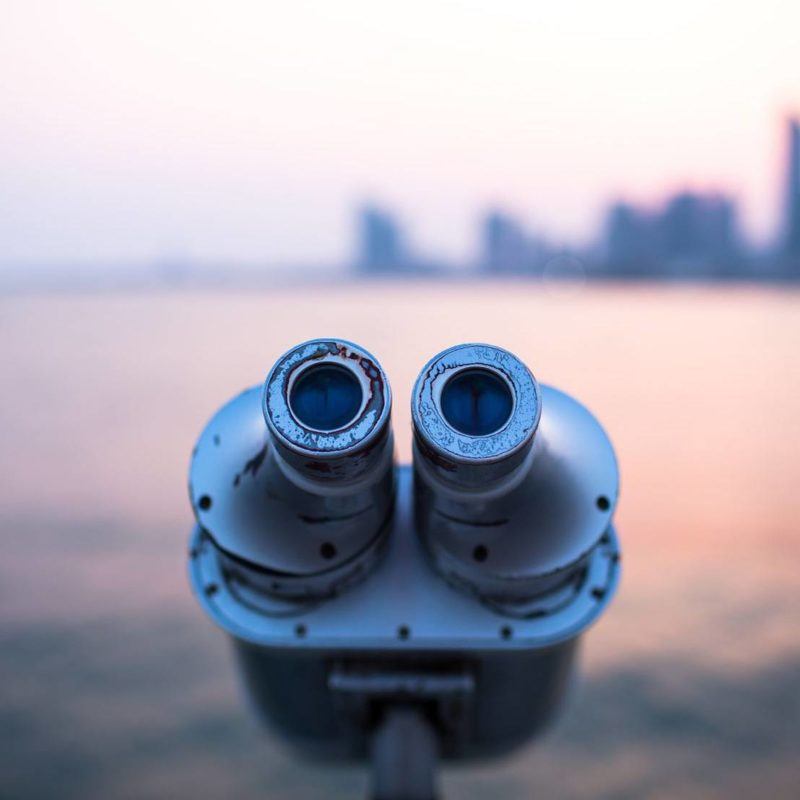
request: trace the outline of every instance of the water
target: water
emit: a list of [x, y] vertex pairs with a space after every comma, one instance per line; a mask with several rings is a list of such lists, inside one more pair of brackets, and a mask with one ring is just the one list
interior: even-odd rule
[[0, 516], [0, 681], [0, 797], [202, 798], [341, 798], [363, 795], [367, 775], [362, 769], [329, 769], [297, 760], [244, 714], [226, 641], [207, 623], [189, 594], [184, 568], [190, 520], [185, 473], [193, 440], [212, 411], [236, 391], [262, 381], [274, 358], [299, 340], [329, 335], [355, 340], [378, 356], [392, 381], [399, 458], [410, 454], [409, 393], [417, 372], [431, 355], [459, 341], [484, 340], [507, 347], [526, 360], [540, 379], [577, 395], [602, 419], [617, 446], [622, 472], [622, 497], [618, 518], [624, 549], [623, 582], [618, 599], [586, 640], [581, 683], [565, 716], [545, 739], [504, 762], [444, 771], [445, 794], [456, 798], [796, 797], [800, 778], [800, 490], [800, 365], [800, 292], [751, 288], [545, 288], [523, 284], [384, 284], [265, 293], [14, 296], [0, 297], [0, 472], [4, 485]]

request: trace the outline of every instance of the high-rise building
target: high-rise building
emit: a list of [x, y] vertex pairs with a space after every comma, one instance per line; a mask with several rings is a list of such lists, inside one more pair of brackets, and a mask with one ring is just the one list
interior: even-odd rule
[[786, 194], [786, 224], [785, 253], [792, 265], [797, 266], [800, 262], [800, 117], [788, 120], [788, 131], [789, 135], [788, 150]]
[[389, 213], [374, 206], [367, 206], [360, 211], [358, 222], [358, 248], [356, 262], [361, 271], [372, 273], [392, 272], [403, 268], [407, 260], [404, 245], [402, 232], [395, 218]]
[[609, 274], [620, 277], [642, 276], [652, 272], [656, 255], [656, 243], [654, 237], [654, 223], [651, 215], [626, 203], [620, 202], [613, 205], [609, 211], [606, 220], [606, 270]]
[[482, 228], [483, 248], [483, 268], [490, 272], [512, 272], [520, 270], [525, 259], [525, 236], [521, 227], [514, 219], [502, 212], [494, 210], [488, 213], [484, 219]]
[[522, 224], [503, 211], [493, 210], [486, 214], [482, 223], [482, 243], [481, 268], [486, 272], [498, 274], [503, 273], [515, 273], [532, 274], [540, 271], [549, 251], [546, 244], [528, 233]]
[[726, 276], [734, 273], [737, 259], [736, 213], [733, 201], [721, 195], [715, 194], [702, 195], [689, 192], [681, 192], [670, 199], [659, 220], [659, 241], [662, 257], [670, 273], [690, 277]]
[[662, 209], [652, 211], [621, 203], [612, 206], [607, 216], [606, 229], [606, 273], [620, 277], [655, 276], [698, 278], [729, 277], [740, 274], [742, 257], [737, 230], [736, 207], [731, 199], [719, 194], [700, 194], [684, 191], [669, 198]]

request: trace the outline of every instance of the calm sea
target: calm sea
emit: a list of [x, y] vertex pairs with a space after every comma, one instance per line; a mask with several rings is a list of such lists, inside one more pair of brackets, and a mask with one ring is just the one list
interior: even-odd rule
[[583, 400], [607, 426], [619, 452], [623, 492], [617, 519], [624, 549], [623, 585], [609, 612], [587, 636], [580, 684], [565, 715], [547, 737], [505, 762], [444, 771], [445, 795], [456, 798], [795, 798], [800, 783], [800, 292], [774, 289], [536, 286], [525, 284], [377, 284], [247, 293], [106, 294], [0, 297], [0, 473], [3, 483], [0, 505], [0, 796], [79, 798], [322, 798], [363, 796], [367, 772], [354, 768], [332, 769], [302, 762], [257, 728], [244, 711], [226, 642], [195, 607], [184, 574], [190, 521], [185, 472], [193, 440], [214, 409], [237, 391], [262, 381], [274, 358], [297, 341], [325, 334], [355, 340], [379, 356], [393, 383], [399, 459], [410, 457], [408, 395], [418, 369], [433, 353], [460, 341], [489, 341], [521, 355], [542, 382], [555, 384]]

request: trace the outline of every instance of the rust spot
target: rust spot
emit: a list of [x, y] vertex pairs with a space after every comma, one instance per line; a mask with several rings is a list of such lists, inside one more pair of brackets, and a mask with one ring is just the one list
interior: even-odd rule
[[377, 380], [379, 377], [379, 373], [374, 363], [369, 360], [365, 358], [361, 358], [359, 361], [360, 366], [367, 376], [373, 380]]
[[451, 472], [456, 471], [457, 467], [455, 463], [441, 455], [438, 451], [431, 449], [419, 436], [415, 436], [416, 443], [424, 457], [430, 462], [441, 469]]
[[[265, 458], [267, 451], [267, 447], [265, 444], [260, 451], [254, 457], [247, 461], [243, 469], [243, 474], [250, 473], [254, 479]], [[235, 479], [233, 485], [237, 485]]]

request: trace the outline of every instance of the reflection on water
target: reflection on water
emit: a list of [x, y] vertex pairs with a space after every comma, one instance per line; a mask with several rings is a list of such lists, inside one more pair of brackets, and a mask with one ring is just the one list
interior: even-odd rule
[[542, 379], [577, 394], [602, 418], [617, 445], [624, 483], [619, 518], [625, 561], [621, 594], [586, 642], [583, 678], [567, 713], [547, 738], [505, 762], [446, 771], [445, 790], [453, 797], [795, 797], [800, 777], [800, 581], [797, 575], [800, 459], [797, 451], [800, 372], [793, 350], [800, 339], [800, 294], [744, 289], [586, 289], [562, 295], [524, 286], [372, 286], [265, 294], [0, 298], [0, 371], [4, 379], [0, 462], [5, 488], [1, 509], [0, 615], [0, 795], [4, 797], [361, 797], [366, 777], [359, 768], [329, 769], [301, 762], [257, 729], [243, 712], [225, 640], [205, 621], [189, 595], [184, 570], [189, 521], [184, 474], [194, 437], [215, 407], [240, 388], [260, 382], [274, 358], [297, 340], [333, 334], [360, 342], [379, 356], [393, 383], [399, 456], [406, 459], [410, 449], [408, 395], [417, 370], [432, 354], [457, 341], [490, 340], [518, 352]]

